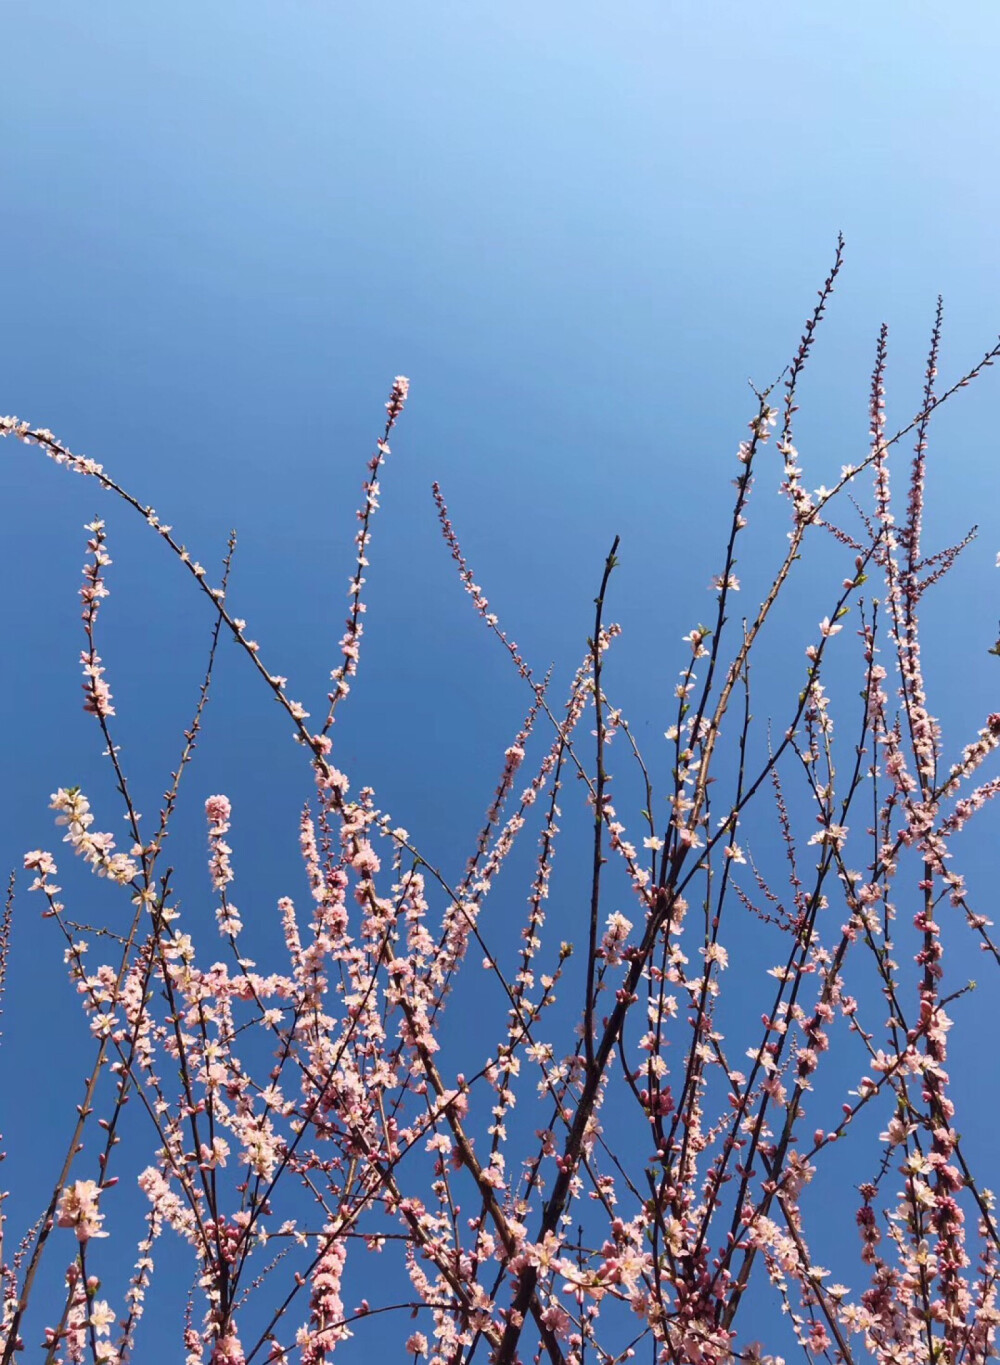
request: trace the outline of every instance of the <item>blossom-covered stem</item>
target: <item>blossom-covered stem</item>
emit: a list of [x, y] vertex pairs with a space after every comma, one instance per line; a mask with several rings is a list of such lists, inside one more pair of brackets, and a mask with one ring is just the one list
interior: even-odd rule
[[314, 761], [329, 772], [321, 737], [313, 736], [304, 723], [307, 717], [300, 704], [290, 699], [286, 689], [287, 679], [268, 672], [260, 658], [260, 646], [246, 634], [246, 621], [232, 616], [224, 604], [222, 589], [209, 587], [204, 569], [172, 534], [172, 527], [163, 523], [152, 506], [146, 506], [105, 473], [102, 466], [89, 458], [74, 455], [47, 430], [33, 428], [15, 418], [0, 418], [0, 437], [13, 435], [28, 445], [37, 445], [57, 463], [86, 476], [94, 477], [103, 488], [113, 493], [139, 514], [160, 537], [195, 580], [199, 589], [231, 631], [233, 636], [293, 723], [298, 739], [311, 751]]
[[358, 552], [356, 566], [349, 588], [351, 606], [346, 625], [346, 632], [340, 643], [343, 661], [332, 673], [333, 689], [328, 697], [329, 709], [319, 734], [326, 735], [333, 723], [337, 706], [350, 687], [349, 681], [357, 672], [360, 642], [363, 631], [361, 617], [366, 609], [362, 599], [362, 589], [365, 582], [364, 571], [368, 564], [367, 551], [371, 539], [370, 522], [379, 505], [379, 471], [384, 458], [390, 454], [388, 439], [405, 405], [409, 392], [410, 382], [405, 376], [396, 376], [390, 396], [385, 406], [387, 414], [384, 428], [368, 467], [368, 477], [363, 485], [364, 505], [357, 515], [360, 527], [355, 538]]
[[136, 1264], [126, 1296], [128, 1311], [120, 1323], [120, 1333], [115, 1349], [122, 1363], [128, 1360], [133, 1349], [136, 1331], [143, 1312], [143, 1300], [152, 1275], [152, 1248], [160, 1229], [161, 1222], [158, 1212], [153, 1208], [146, 1213], [147, 1231], [138, 1246]]
[[604, 861], [602, 842], [605, 820], [605, 790], [608, 778], [605, 766], [605, 725], [601, 685], [602, 661], [604, 650], [603, 612], [605, 596], [611, 574], [617, 563], [616, 554], [621, 539], [616, 535], [606, 560], [599, 591], [595, 601], [594, 635], [591, 642], [593, 689], [596, 724], [596, 746], [593, 843], [588, 948], [584, 1010], [584, 1046], [588, 1069], [594, 1066], [593, 1044], [595, 999], [594, 993], [601, 892], [601, 871]]
[[[32, 1243], [32, 1249], [21, 1283], [17, 1306], [11, 1317], [0, 1365], [10, 1365], [18, 1341], [20, 1326], [29, 1305], [33, 1286], [49, 1236], [54, 1226], [55, 1211], [80, 1147], [86, 1121], [93, 1111], [93, 1102], [101, 1072], [104, 1068], [109, 1039], [105, 1036], [100, 1039], [95, 1059], [85, 1083], [83, 1098], [77, 1109], [77, 1116], [61, 1167], [43, 1218]], [[133, 917], [115, 982], [115, 996], [121, 990], [131, 957], [134, 942], [142, 916], [141, 903]], [[40, 870], [39, 883], [43, 885], [48, 874]], [[56, 866], [50, 860], [52, 872]]]
[[[511, 640], [500, 625], [497, 615], [489, 610], [489, 602], [479, 584], [474, 581], [474, 575], [465, 558], [439, 487], [435, 482], [433, 489], [443, 536], [459, 569], [459, 576], [478, 613], [494, 636], [498, 639], [512, 660], [519, 674], [531, 688], [538, 698], [542, 684], [538, 682], [515, 641]], [[567, 742], [567, 752], [592, 801], [595, 797], [594, 782], [571, 742]], [[558, 737], [562, 732], [562, 723], [551, 709], [546, 698], [541, 694], [540, 701], [541, 707]], [[609, 637], [618, 633], [620, 627], [609, 625], [604, 629]]]
[[[100, 1016], [103, 1004], [107, 1006], [107, 1018], [128, 994], [130, 977], [135, 977], [129, 1035], [124, 1039], [120, 1028], [101, 1028], [99, 1037], [112, 1044], [120, 1059], [115, 1066], [119, 1079], [111, 1118], [100, 1121], [106, 1134], [105, 1149], [98, 1157], [102, 1184], [109, 1187], [117, 1182], [109, 1177], [108, 1164], [111, 1152], [117, 1141], [115, 1130], [135, 1076], [136, 1056], [147, 1027], [147, 1010], [150, 984], [157, 961], [155, 947], [164, 928], [163, 909], [169, 890], [169, 873], [162, 884], [159, 906], [153, 905], [154, 933], [140, 951], [138, 961], [129, 959], [129, 942], [125, 943], [123, 958], [127, 968], [123, 982], [99, 994], [98, 986], [86, 976], [79, 950], [63, 921], [61, 904], [55, 900], [55, 888], [44, 882], [41, 888], [49, 899], [50, 915], [62, 928], [68, 944], [67, 955], [73, 962], [79, 989], [84, 991], [95, 1014]], [[136, 1092], [168, 1154], [170, 1150], [169, 1138], [160, 1121], [157, 1111], [139, 1086]], [[164, 1111], [169, 1107], [161, 1090], [157, 1089], [156, 1100]], [[172, 1172], [184, 1184], [184, 1170], [175, 1163]], [[196, 1199], [191, 1201], [196, 1220], [199, 1212]]]
[[[207, 697], [207, 689], [220, 625], [217, 621], [214, 631], [208, 671], [202, 687], [195, 721], [187, 737], [187, 746], [174, 779], [174, 785], [167, 797], [167, 803], [161, 819], [160, 835], [154, 842], [148, 864], [144, 854], [144, 863], [146, 867], [146, 887], [150, 884], [155, 855], [164, 832], [169, 813], [175, 800], [180, 773], [192, 750], [199, 718]], [[114, 1112], [107, 1128], [106, 1148], [101, 1160], [102, 1179], [108, 1179], [108, 1164], [111, 1148], [116, 1140], [115, 1129], [119, 1115], [127, 1097], [129, 1082], [132, 1072], [132, 1061], [142, 1021], [140, 1014], [133, 1025], [129, 1051], [122, 1055], [123, 1070]], [[109, 753], [115, 768], [119, 789], [123, 796], [136, 840], [138, 842], [137, 816], [132, 805], [124, 775], [118, 764], [116, 750], [107, 731], [106, 712], [98, 708], [96, 713], [104, 731]], [[138, 902], [138, 907], [125, 946], [115, 991], [116, 998], [129, 967], [131, 949], [146, 901], [145, 894]], [[11, 1340], [15, 1340], [19, 1318], [26, 1306], [37, 1263], [34, 1255], [26, 1273], [24, 1286], [17, 1314], [11, 1326]], [[97, 596], [87, 602], [85, 617], [92, 654], [93, 648], [92, 630], [97, 608]], [[103, 1035], [101, 1052], [95, 1065], [88, 1094], [93, 1095], [100, 1070], [104, 1063], [103, 1051], [107, 1042], [107, 1035]], [[78, 1131], [90, 1111], [89, 1102], [85, 1098], [77, 1125]], [[59, 1183], [63, 1185], [68, 1175], [69, 1163], [76, 1146], [75, 1141], [67, 1155], [67, 1162]], [[49, 1219], [45, 1219], [35, 1255], [40, 1256], [47, 1233], [45, 1229]], [[231, 538], [229, 554], [226, 559], [224, 582], [228, 576], [234, 540]], [[104, 539], [96, 534], [103, 529], [103, 523], [96, 523], [93, 527], [99, 548]], [[141, 991], [144, 997], [152, 962], [149, 962]], [[58, 904], [50, 897], [54, 916], [59, 919]], [[94, 583], [100, 586], [95, 574]], [[100, 562], [107, 563], [106, 556]]]
[[[724, 557], [724, 567], [717, 580], [718, 588], [715, 628], [711, 631], [700, 627], [692, 635], [692, 659], [687, 666], [683, 683], [678, 689], [679, 706], [675, 729], [676, 758], [674, 804], [675, 818], [668, 836], [661, 867], [660, 885], [664, 885], [666, 863], [680, 857], [687, 845], [681, 837], [681, 829], [687, 827], [693, 836], [697, 822], [697, 810], [692, 806], [686, 787], [689, 783], [696, 748], [704, 739], [704, 725], [719, 662], [730, 594], [739, 587], [733, 571], [737, 538], [746, 525], [745, 510], [752, 486], [755, 460], [761, 446], [765, 443], [776, 416], [765, 395], [760, 395], [758, 411], [749, 424], [752, 439], [742, 442], [739, 449], [740, 473], [736, 481], [737, 490]], [[695, 685], [694, 660], [706, 654], [708, 659], [697, 705], [687, 722], [687, 749], [681, 750], [685, 719], [690, 709], [689, 694]], [[684, 817], [691, 811], [691, 824]]]
[[925, 376], [921, 416], [916, 429], [916, 442], [911, 472], [909, 501], [905, 523], [901, 536], [906, 552], [906, 575], [911, 582], [916, 582], [920, 553], [929, 422], [934, 404], [934, 387], [937, 374], [943, 315], [943, 298], [938, 295]]
[[[477, 838], [475, 850], [468, 862], [465, 874], [458, 889], [459, 896], [464, 897], [471, 886], [477, 869], [489, 849], [490, 838], [512, 789], [514, 779], [524, 760], [525, 748], [532, 733], [539, 708], [550, 683], [551, 668], [543, 680], [540, 693], [534, 700], [522, 726], [512, 743], [505, 752], [503, 769], [483, 826]], [[525, 804], [522, 799], [521, 808], [522, 815]]]
[[[461, 883], [454, 893], [435, 868], [429, 871], [449, 897], [451, 904], [435, 949], [424, 971], [424, 988], [434, 991], [434, 1000], [428, 1015], [428, 1027], [436, 1027], [468, 936], [474, 936], [506, 990], [499, 967], [481, 936], [477, 926], [478, 912], [514, 842], [515, 837], [523, 826], [526, 811], [537, 800], [555, 763], [555, 755], [563, 751], [572, 729], [582, 712], [582, 680], [579, 672], [571, 690], [566, 729], [547, 754], [531, 783], [522, 794], [517, 808], [489, 850], [489, 834], [502, 809], [502, 802], [523, 759], [524, 748], [538, 708], [544, 701], [544, 691], [538, 695], [514, 744], [506, 750], [504, 769], [496, 795]], [[416, 850], [403, 841], [399, 844], [421, 862]]]
[[[199, 688], [198, 699], [190, 725], [184, 733], [184, 745], [169, 787], [164, 794], [158, 829], [150, 843], [153, 867], [167, 835], [168, 826], [176, 805], [182, 776], [194, 753], [208, 699], [224, 616], [217, 612], [213, 625], [205, 671]], [[234, 529], [230, 533], [224, 558], [221, 585], [216, 600], [221, 604], [225, 603], [237, 540]]]
[[[10, 952], [11, 932], [13, 920], [14, 894], [16, 882], [16, 874], [12, 871], [9, 876], [3, 914], [0, 920], [0, 1019], [2, 1019]], [[0, 1220], [0, 1265], [3, 1261], [2, 1220]]]
[[[43, 1365], [55, 1365], [56, 1353], [62, 1345], [69, 1331], [70, 1317], [77, 1305], [78, 1295], [79, 1273], [76, 1263], [72, 1263], [66, 1276], [66, 1295], [60, 1317], [55, 1328], [46, 1328], [46, 1339], [48, 1346]], [[78, 1343], [75, 1343], [77, 1357], [83, 1358]]]
[[104, 676], [105, 671], [96, 647], [95, 631], [101, 601], [109, 595], [102, 571], [112, 562], [106, 550], [105, 523], [97, 518], [85, 528], [92, 533], [87, 546], [93, 561], [85, 567], [83, 586], [80, 593], [84, 608], [82, 615], [88, 647], [81, 656], [84, 672], [85, 711], [96, 716], [107, 746], [105, 751], [114, 771], [117, 788], [122, 798], [134, 845], [141, 851], [139, 817], [132, 800], [127, 780], [119, 759], [119, 751], [110, 734], [109, 719], [115, 715], [110, 689]]
[[[836, 1312], [823, 1288], [821, 1280], [811, 1281], [811, 1290], [817, 1297], [826, 1323], [837, 1344], [840, 1359], [844, 1365], [853, 1365], [854, 1357], [838, 1321]], [[787, 1199], [779, 1194], [777, 1198], [789, 1235], [795, 1245], [802, 1267], [809, 1267], [812, 1259], [804, 1242], [799, 1229], [800, 1218], [797, 1210], [792, 1207]]]
[[[739, 455], [742, 470], [736, 482], [737, 492], [724, 559], [724, 567], [719, 577], [716, 625], [710, 636], [709, 656], [699, 701], [690, 725], [691, 749], [702, 740], [702, 729], [712, 693], [722, 642], [729, 593], [737, 586], [733, 573], [737, 537], [746, 524], [744, 512], [752, 487], [754, 461], [761, 445], [765, 443], [778, 414], [769, 404], [769, 393], [758, 395], [759, 409], [750, 424], [751, 440], [741, 445]], [[843, 263], [844, 241], [842, 234], [838, 238], [834, 263], [819, 293], [818, 302], [807, 322], [786, 381], [781, 451], [786, 454], [786, 469], [793, 468], [792, 423], [799, 380], [815, 340], [816, 333]], [[742, 661], [739, 668], [734, 664], [709, 726], [708, 743], [704, 745], [699, 778], [695, 788], [695, 798], [692, 802], [682, 789], [688, 766], [678, 753], [675, 799], [675, 811], [681, 802], [691, 813], [690, 830], [694, 831], [704, 799], [704, 778], [707, 774], [714, 739], [728, 702], [728, 695], [740, 674]], [[682, 858], [685, 845], [679, 839], [681, 826], [674, 824], [675, 843], [668, 845], [659, 885], [665, 885], [665, 862]], [[797, 505], [796, 525], [802, 520]], [[686, 700], [682, 699], [682, 716], [687, 707]], [[749, 653], [749, 642], [745, 641], [745, 652]], [[680, 718], [677, 725], [679, 746]]]
[[[785, 1014], [791, 1014], [803, 982], [803, 971], [815, 931], [816, 917], [823, 902], [823, 884], [838, 863], [840, 840], [833, 840], [824, 845], [824, 855], [817, 869], [817, 876], [775, 1004], [769, 1017], [769, 1023], [778, 1017], [778, 1007], [786, 981], [792, 982]], [[787, 1103], [784, 1127], [774, 1153], [767, 1160], [773, 1177], [780, 1174], [793, 1137], [794, 1127], [801, 1115], [801, 1101], [807, 1087], [809, 1073], [801, 1069], [792, 1094]], [[846, 931], [841, 938], [825, 976], [818, 1006], [807, 1033], [814, 1041], [821, 1028], [853, 936]], [[864, 739], [869, 725], [867, 702], [862, 711], [862, 731], [855, 749], [855, 762], [840, 809], [839, 825], [843, 826], [863, 779]], [[756, 1250], [752, 1247], [747, 1249], [723, 1318], [724, 1325], [729, 1327], [734, 1319], [754, 1262]], [[749, 1183], [748, 1174], [744, 1173], [735, 1200], [735, 1211], [730, 1230], [730, 1244], [720, 1263], [719, 1270], [726, 1270], [737, 1245], [736, 1238]], [[744, 1172], [751, 1170], [760, 1145], [769, 1095], [762, 1098], [748, 1150], [743, 1158]], [[757, 1216], [766, 1216], [777, 1190], [776, 1186], [759, 1204]], [[772, 1054], [775, 1065], [779, 1061], [789, 1035], [786, 1031], [779, 1038]], [[748, 1096], [755, 1077], [756, 1068], [764, 1054], [765, 1042], [760, 1049], [746, 1089]], [[731, 1131], [735, 1138], [741, 1112], [739, 1108]], [[869, 673], [869, 689], [873, 681]]]
[[[802, 979], [802, 974], [809, 948], [809, 941], [813, 931], [805, 925], [812, 923], [817, 905], [821, 904], [820, 895], [824, 877], [828, 867], [828, 859], [820, 867], [817, 888], [807, 905], [802, 906], [802, 919], [797, 931], [797, 943], [789, 962], [780, 976], [782, 984], [779, 989], [778, 996], [769, 1016], [765, 1016], [765, 1032], [763, 1044], [757, 1051], [753, 1069], [744, 1091], [744, 1100], [735, 1105], [735, 1115], [729, 1139], [720, 1159], [716, 1181], [722, 1181], [724, 1168], [734, 1151], [737, 1133], [744, 1120], [750, 1096], [753, 1092], [754, 1082], [768, 1044], [768, 1036], [774, 1026], [774, 1022], [779, 1016], [779, 1007], [786, 983], [793, 982], [793, 991], [797, 991]], [[842, 821], [850, 805], [853, 795], [861, 780], [861, 759], [864, 754], [864, 736], [868, 706], [862, 712], [862, 735], [857, 747], [857, 757], [849, 795], [844, 803]], [[761, 1127], [768, 1096], [764, 1094], [761, 1098], [761, 1109], [754, 1125], [752, 1144], [741, 1160], [745, 1171], [752, 1167], [757, 1155], [757, 1146], [760, 1142]], [[850, 939], [843, 939], [840, 950], [827, 974], [827, 983], [824, 988], [824, 1001], [828, 1001], [828, 993], [838, 978], [839, 965]], [[720, 1266], [723, 1271], [731, 1255], [739, 1244], [738, 1232], [739, 1222], [737, 1217], [730, 1231], [729, 1249]], [[708, 1203], [696, 1248], [700, 1249], [708, 1230], [708, 1224], [712, 1214], [712, 1206]], [[810, 1036], [819, 1037], [821, 1030], [821, 1018], [818, 1014], [809, 1025]], [[765, 1165], [771, 1173], [772, 1180], [780, 1171], [780, 1163], [770, 1158], [765, 1158]], [[735, 1198], [734, 1205], [738, 1212], [744, 1204], [746, 1183], [746, 1175], [744, 1175], [744, 1186]], [[772, 1065], [778, 1065], [783, 1040], [780, 1040], [771, 1056]], [[798, 966], [794, 966], [794, 958], [800, 946], [805, 951]], [[797, 1096], [790, 1104], [789, 1112], [794, 1115], [798, 1110], [798, 1091]], [[838, 842], [832, 842], [831, 848], [839, 860]], [[789, 1005], [785, 1006], [787, 1011], [795, 1009], [794, 993]], [[813, 677], [812, 688], [816, 687], [817, 681]], [[679, 1183], [679, 1176], [674, 1182]], [[829, 1006], [821, 1006], [825, 1010]]]
[[[540, 851], [531, 896], [528, 922], [523, 932], [523, 947], [521, 952], [520, 969], [515, 980], [514, 993], [519, 1007], [524, 1001], [531, 977], [530, 969], [540, 943], [539, 935], [544, 919], [542, 905], [547, 893], [557, 828], [555, 824], [559, 809], [557, 802], [561, 786], [561, 774], [564, 757], [563, 745], [559, 743], [554, 766], [551, 794], [540, 841]], [[507, 1037], [507, 1047], [510, 1057], [514, 1055], [518, 1015], [517, 1011], [511, 1009]], [[508, 1065], [501, 1078], [499, 1088], [505, 1091], [511, 1080], [511, 1070]], [[492, 1151], [498, 1150], [500, 1141], [499, 1127], [493, 1138]]]
[[[688, 1167], [690, 1142], [697, 1135], [698, 1125], [694, 1112], [698, 1088], [704, 1064], [699, 1042], [709, 1029], [706, 1021], [713, 985], [713, 969], [716, 963], [725, 960], [717, 948], [726, 893], [731, 884], [732, 860], [727, 858], [724, 865], [713, 918], [706, 926], [704, 949], [704, 965], [695, 1014], [691, 1027], [691, 1043], [688, 1049], [683, 1087], [675, 1109], [669, 1133], [664, 1135], [661, 1121], [657, 1116], [655, 1133], [660, 1151], [666, 1154], [674, 1152], [679, 1125], [683, 1124], [683, 1135], [676, 1167], [665, 1156], [659, 1194], [662, 1201], [668, 1187], [687, 1184], [683, 1176]], [[749, 661], [744, 673], [744, 712], [740, 736], [733, 807], [739, 810], [746, 776], [746, 752], [750, 721]], [[663, 1003], [666, 972], [663, 972], [657, 1012], [657, 1050], [663, 1042], [660, 1035], [664, 1014]], [[699, 1256], [711, 1218], [712, 1208], [710, 1202], [693, 1254]], [[652, 1096], [660, 1086], [654, 1084], [651, 1054], [648, 1076], [648, 1089]], [[734, 817], [729, 824], [729, 849], [735, 848], [736, 822]], [[680, 1216], [680, 1199], [674, 1198], [674, 1216]], [[706, 921], [709, 901], [706, 894]]]
[[[542, 1242], [546, 1234], [554, 1232], [566, 1208], [572, 1180], [579, 1161], [583, 1142], [610, 1058], [642, 974], [644, 962], [655, 940], [660, 926], [670, 907], [669, 895], [661, 898], [658, 914], [650, 916], [642, 942], [633, 958], [614, 1007], [604, 1027], [594, 1054], [594, 1064], [586, 1070], [581, 1093], [565, 1145], [561, 1164], [544, 1211], [536, 1241]], [[529, 1265], [522, 1271], [494, 1365], [513, 1365], [524, 1316], [533, 1300], [538, 1278], [537, 1267]]]
[[103, 521], [95, 520], [85, 528], [92, 533], [87, 547], [92, 559], [84, 568], [84, 584], [80, 593], [84, 606], [82, 617], [88, 645], [81, 658], [84, 671], [85, 710], [102, 718], [115, 715], [110, 689], [103, 675], [105, 670], [96, 649], [95, 630], [100, 603], [108, 594], [103, 577], [103, 570], [112, 562], [105, 549], [105, 530]]
[[[173, 974], [170, 970], [167, 955], [168, 946], [161, 935], [157, 934], [154, 943], [154, 950], [170, 1011], [168, 1022], [173, 1038], [179, 1077], [184, 1097], [193, 1150], [199, 1152], [203, 1145], [198, 1118], [204, 1107], [198, 1103], [192, 1068], [191, 1049], [184, 1037], [185, 1012], [178, 997]], [[210, 1173], [200, 1164], [197, 1169], [197, 1179], [207, 1203], [209, 1218], [216, 1223], [216, 1250], [222, 1263], [218, 1224], [211, 1186]], [[210, 1234], [205, 1227], [199, 1229], [206, 1244], [210, 1238]], [[204, 1020], [202, 1016], [201, 1023], [204, 1041]], [[191, 1197], [192, 1210], [197, 1202]]]

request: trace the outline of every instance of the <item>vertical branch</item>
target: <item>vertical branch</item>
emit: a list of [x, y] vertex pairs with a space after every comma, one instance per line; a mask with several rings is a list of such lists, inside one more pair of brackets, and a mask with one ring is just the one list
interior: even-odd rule
[[603, 612], [605, 595], [610, 576], [617, 563], [616, 554], [621, 537], [616, 536], [606, 560], [598, 595], [595, 599], [595, 627], [591, 645], [596, 719], [596, 774], [595, 778], [593, 852], [584, 1021], [584, 1045], [588, 1070], [593, 1071], [594, 1061], [593, 1028], [595, 1001], [595, 986], [600, 898], [601, 870], [605, 860], [603, 855], [604, 795], [608, 777], [604, 766], [605, 728], [601, 682], [603, 649]]

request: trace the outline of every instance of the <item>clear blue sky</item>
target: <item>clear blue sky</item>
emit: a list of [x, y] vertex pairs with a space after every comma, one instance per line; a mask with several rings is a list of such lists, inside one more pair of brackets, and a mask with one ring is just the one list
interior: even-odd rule
[[[679, 637], [709, 610], [736, 447], [753, 408], [746, 377], [767, 384], [787, 361], [842, 229], [848, 262], [803, 393], [800, 445], [814, 487], [865, 451], [867, 378], [878, 324], [891, 324], [890, 416], [913, 411], [936, 294], [945, 295], [944, 378], [962, 371], [1000, 331], [997, 243], [1000, 11], [991, 3], [636, 3], [279, 3], [37, 3], [9, 8], [4, 18], [1, 408], [48, 427], [156, 506], [206, 566], [218, 564], [230, 525], [240, 532], [232, 601], [296, 696], [317, 711], [340, 631], [359, 484], [393, 374], [410, 375], [413, 399], [397, 434], [370, 558], [368, 636], [340, 756], [438, 861], [460, 868], [526, 699], [461, 594], [437, 531], [429, 483], [439, 479], [478, 578], [533, 664], [566, 678], [584, 649], [602, 560], [615, 533], [623, 540], [609, 614], [625, 626], [615, 687], [643, 738], [658, 740], [680, 659]], [[55, 787], [78, 782], [109, 807], [96, 730], [80, 712], [78, 601], [85, 521], [105, 516], [114, 560], [103, 650], [120, 710], [119, 733], [152, 820], [192, 705], [210, 619], [162, 548], [95, 489], [7, 442], [0, 465], [5, 528], [3, 867], [18, 865], [25, 848], [57, 844], [46, 801]], [[935, 704], [962, 744], [997, 703], [996, 634], [1000, 508], [996, 429], [1000, 376], [988, 376], [939, 422], [929, 533], [943, 544], [979, 521], [982, 534], [929, 618]], [[271, 916], [275, 897], [298, 887], [294, 817], [309, 783], [285, 722], [229, 646], [177, 835], [176, 860], [199, 885], [204, 795], [231, 793], [241, 908]], [[1, 1065], [8, 1185], [49, 1172], [77, 1084], [37, 1083], [38, 1062], [77, 1017], [55, 937], [21, 899]], [[762, 484], [755, 500], [775, 539], [756, 542], [762, 574], [778, 552], [787, 514]], [[11, 1236], [38, 1205], [33, 1190], [12, 1204]], [[824, 616], [828, 596], [803, 594], [803, 621]], [[142, 1356], [152, 1365], [178, 1358], [173, 1344]]]

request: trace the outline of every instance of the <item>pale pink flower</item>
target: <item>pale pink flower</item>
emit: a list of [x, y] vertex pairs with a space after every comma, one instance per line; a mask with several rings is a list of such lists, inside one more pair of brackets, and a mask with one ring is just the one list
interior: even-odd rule
[[621, 955], [622, 949], [633, 926], [632, 922], [619, 912], [614, 912], [608, 916], [606, 930], [601, 943], [601, 949], [606, 961], [610, 965], [615, 965], [622, 960]]
[[380, 870], [381, 863], [371, 844], [366, 841], [361, 841], [351, 856], [351, 865], [364, 876], [372, 876]]
[[99, 1238], [109, 1236], [100, 1229], [105, 1216], [98, 1211], [100, 1188], [94, 1180], [79, 1180], [64, 1188], [60, 1197], [57, 1216], [58, 1226], [75, 1228], [78, 1241], [84, 1243], [92, 1238]]
[[109, 1335], [111, 1326], [115, 1323], [116, 1315], [105, 1300], [96, 1300], [91, 1304], [90, 1322], [98, 1336]]
[[224, 1336], [218, 1338], [215, 1343], [211, 1360], [211, 1365], [245, 1365], [245, 1355], [239, 1339], [231, 1327]]

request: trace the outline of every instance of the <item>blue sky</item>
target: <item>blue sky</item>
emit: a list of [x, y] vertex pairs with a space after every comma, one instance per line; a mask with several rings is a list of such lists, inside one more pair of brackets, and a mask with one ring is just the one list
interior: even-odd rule
[[[786, 363], [843, 230], [848, 260], [803, 391], [798, 443], [813, 487], [865, 452], [867, 378], [879, 323], [891, 324], [890, 416], [906, 421], [915, 407], [936, 294], [945, 295], [944, 378], [961, 373], [1000, 331], [995, 156], [1000, 97], [994, 74], [1000, 19], [993, 4], [634, 3], [272, 3], [76, 4], [42, 0], [4, 17], [2, 409], [49, 427], [155, 506], [206, 566], [219, 563], [231, 525], [240, 535], [231, 599], [295, 694], [317, 710], [340, 632], [359, 485], [393, 375], [410, 375], [413, 397], [394, 442], [370, 559], [368, 637], [340, 755], [435, 859], [460, 867], [527, 699], [462, 596], [437, 530], [429, 483], [439, 480], [477, 577], [533, 664], [566, 679], [584, 650], [602, 560], [614, 535], [623, 537], [609, 613], [625, 627], [614, 684], [642, 739], [659, 740], [686, 630], [710, 610], [736, 446], [754, 409], [746, 378], [767, 384]], [[6, 534], [3, 868], [54, 837], [47, 795], [73, 781], [110, 800], [97, 733], [80, 711], [78, 603], [85, 521], [104, 515], [113, 559], [104, 653], [119, 704], [121, 739], [152, 819], [200, 678], [209, 618], [161, 547], [93, 488], [7, 442], [0, 465]], [[928, 533], [945, 544], [979, 521], [981, 536], [928, 616], [931, 684], [958, 748], [996, 703], [996, 553], [1000, 540], [994, 375], [941, 415], [934, 450]], [[224, 651], [206, 736], [177, 831], [177, 865], [199, 871], [202, 799], [212, 790], [233, 795], [238, 874], [265, 913], [297, 877], [294, 816], [308, 783], [285, 722], [230, 647]], [[53, 1078], [36, 1090], [37, 1055], [61, 1044], [76, 1012], [56, 941], [26, 897], [20, 903], [1, 1064], [8, 1096], [31, 1084], [29, 1105], [3, 1105], [13, 1183], [49, 1170], [73, 1090]], [[829, 589], [807, 579], [761, 676], [780, 680], [797, 626], [826, 615]], [[745, 569], [764, 575], [780, 550], [787, 514], [763, 483], [753, 505], [766, 530]]]

